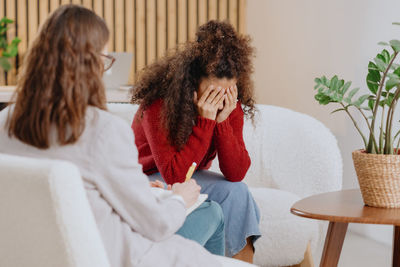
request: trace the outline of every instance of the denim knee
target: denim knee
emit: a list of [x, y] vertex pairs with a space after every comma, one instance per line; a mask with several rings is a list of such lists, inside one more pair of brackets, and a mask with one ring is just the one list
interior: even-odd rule
[[210, 215], [217, 223], [218, 221], [218, 225], [223, 225], [224, 223], [224, 215], [221, 207], [218, 203], [214, 201], [210, 201], [210, 205], [208, 209], [208, 211]]
[[245, 183], [241, 182], [235, 182], [223, 181], [225, 182], [220, 182], [216, 185], [219, 195], [223, 197], [224, 198], [234, 198], [241, 199], [245, 198], [249, 195], [249, 191], [247, 186]]

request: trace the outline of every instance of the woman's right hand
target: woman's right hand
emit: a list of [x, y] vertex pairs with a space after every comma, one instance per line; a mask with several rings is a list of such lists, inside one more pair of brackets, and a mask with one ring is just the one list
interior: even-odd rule
[[212, 85], [207, 88], [207, 89], [201, 96], [199, 100], [198, 97], [197, 92], [194, 92], [194, 103], [196, 104], [198, 112], [200, 116], [208, 119], [215, 120], [216, 118], [219, 107], [221, 106], [224, 100], [225, 89], [220, 87], [216, 88]]
[[194, 179], [192, 179], [187, 182], [181, 183], [177, 183], [173, 184], [172, 188], [172, 192], [175, 194], [180, 195], [184, 200], [186, 204], [186, 208], [188, 208], [194, 204], [197, 200], [199, 196], [201, 187], [198, 185]]

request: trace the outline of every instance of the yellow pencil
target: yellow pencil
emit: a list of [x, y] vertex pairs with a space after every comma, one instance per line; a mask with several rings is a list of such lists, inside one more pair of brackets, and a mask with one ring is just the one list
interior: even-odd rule
[[191, 178], [194, 172], [197, 165], [194, 161], [188, 170], [188, 173], [187, 171], [185, 182], [189, 181]]

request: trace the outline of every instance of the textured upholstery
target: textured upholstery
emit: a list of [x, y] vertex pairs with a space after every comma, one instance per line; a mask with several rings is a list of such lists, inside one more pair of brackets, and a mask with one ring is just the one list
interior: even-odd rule
[[100, 267], [109, 267], [107, 256], [85, 193], [81, 177], [77, 168], [72, 164], [60, 161], [42, 160], [0, 154], [0, 266], [27, 267], [37, 266], [44, 267], [62, 267], [66, 266], [81, 267], [93, 266]]

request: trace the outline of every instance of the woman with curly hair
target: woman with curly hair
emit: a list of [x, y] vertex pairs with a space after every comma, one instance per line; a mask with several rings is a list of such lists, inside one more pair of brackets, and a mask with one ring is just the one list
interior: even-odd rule
[[[111, 266], [117, 267], [144, 266], [220, 266], [224, 262], [229, 266], [246, 266], [241, 262], [213, 255], [194, 241], [185, 239], [175, 233], [184, 223], [186, 216], [186, 206], [191, 206], [198, 198], [200, 187], [193, 181], [172, 185], [172, 195], [165, 199], [156, 198], [151, 192], [147, 176], [142, 173], [137, 157], [132, 131], [125, 121], [107, 112], [105, 91], [102, 79], [103, 72], [111, 66], [112, 62], [106, 53], [109, 31], [104, 21], [93, 12], [83, 7], [74, 5], [64, 5], [53, 12], [41, 27], [24, 60], [22, 73], [18, 82], [15, 103], [0, 112], [0, 152], [22, 156], [66, 160], [75, 164], [81, 172], [87, 196]], [[221, 210], [213, 221], [221, 221], [223, 230], [223, 215]], [[126, 162], [126, 158], [136, 159]]]
[[[253, 70], [252, 61], [253, 51], [248, 37], [237, 34], [231, 25], [225, 22], [210, 21], [199, 28], [196, 34], [196, 41], [189, 42], [172, 54], [145, 68], [139, 75], [132, 98], [132, 103], [139, 103], [140, 107], [133, 120], [132, 127], [135, 134], [135, 142], [139, 152], [139, 161], [143, 167], [143, 171], [153, 180], [162, 177], [167, 184], [184, 182], [186, 173], [193, 162], [198, 165], [193, 177], [202, 188], [201, 192], [209, 195], [209, 199], [219, 203], [224, 211], [226, 238], [226, 255], [252, 263], [254, 252], [253, 242], [260, 237], [259, 225], [259, 210], [247, 187], [242, 181], [250, 165], [250, 159], [243, 140], [243, 126], [244, 114], [253, 119], [255, 110], [253, 96], [253, 84], [250, 77]], [[217, 155], [222, 176], [207, 170]], [[190, 238], [190, 233], [185, 233], [183, 228], [183, 235]]]

